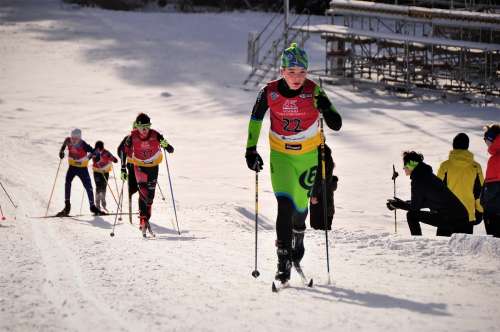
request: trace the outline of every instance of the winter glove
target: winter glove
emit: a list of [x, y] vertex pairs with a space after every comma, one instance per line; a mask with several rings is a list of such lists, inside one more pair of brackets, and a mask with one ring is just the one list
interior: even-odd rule
[[174, 150], [173, 146], [168, 143], [167, 140], [163, 139], [160, 142], [160, 146], [164, 149], [169, 153], [173, 153], [174, 151]]
[[319, 111], [323, 113], [324, 112], [329, 110], [331, 106], [331, 103], [325, 95], [321, 94], [316, 96], [315, 95], [315, 99], [316, 105]]
[[314, 92], [314, 104], [317, 109], [321, 112], [323, 113], [326, 111], [330, 110], [330, 109], [332, 105], [331, 103], [324, 92], [321, 88], [317, 87]]
[[122, 181], [126, 181], [127, 179], [127, 170], [125, 166], [122, 166], [121, 169], [121, 179]]
[[256, 147], [250, 147], [246, 149], [246, 152], [245, 156], [248, 168], [253, 171], [258, 172], [263, 169], [263, 161], [262, 159], [256, 150]]
[[399, 209], [408, 211], [410, 207], [410, 202], [408, 201], [404, 201], [400, 199], [395, 197], [394, 199], [388, 199], [386, 205], [388, 209], [392, 211], [392, 210]]
[[101, 158], [101, 154], [99, 152], [95, 152], [93, 153], [88, 155], [88, 159], [94, 159], [94, 162], [99, 162]]
[[66, 156], [65, 155], [64, 151], [61, 150], [59, 153], [59, 158], [62, 159]]

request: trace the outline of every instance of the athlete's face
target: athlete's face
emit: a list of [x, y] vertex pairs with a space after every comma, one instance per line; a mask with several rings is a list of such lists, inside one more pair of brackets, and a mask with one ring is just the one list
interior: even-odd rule
[[487, 146], [488, 147], [490, 147], [492, 143], [492, 142], [486, 139], [484, 139], [485, 143]]
[[410, 176], [412, 172], [413, 171], [409, 168], [405, 166], [404, 165], [403, 169], [405, 173], [406, 176]]
[[307, 76], [307, 70], [301, 67], [290, 67], [288, 68], [282, 68], [281, 70], [281, 74], [284, 79], [289, 87], [293, 90], [297, 90], [301, 88], [305, 81]]
[[140, 134], [141, 138], [145, 138], [148, 134], [150, 129], [146, 127], [142, 127], [144, 128], [138, 128], [139, 136]]
[[77, 145], [81, 140], [80, 138], [76, 136], [72, 136], [71, 138], [71, 142], [73, 145]]

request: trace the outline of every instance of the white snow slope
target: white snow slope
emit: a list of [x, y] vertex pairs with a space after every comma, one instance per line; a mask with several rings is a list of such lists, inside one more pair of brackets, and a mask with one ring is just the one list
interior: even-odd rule
[[[333, 149], [340, 181], [336, 197], [337, 211], [330, 240], [332, 286], [327, 283], [324, 232], [307, 231], [304, 271], [316, 280], [314, 289], [304, 289], [296, 273], [292, 275], [291, 288], [276, 295], [270, 289], [276, 267], [274, 226], [276, 203], [271, 189], [268, 165], [267, 119], [258, 145], [266, 166], [260, 177], [259, 279], [253, 279], [254, 227], [253, 214], [254, 176], [246, 167], [244, 158], [247, 124], [257, 92], [238, 89], [249, 70], [245, 63], [247, 33], [261, 28], [271, 16], [263, 13], [185, 14], [157, 12], [118, 12], [62, 6], [58, 1], [2, 0], [0, 4], [0, 179], [19, 205], [15, 211], [2, 192], [0, 202], [8, 220], [0, 222], [0, 331], [283, 331], [291, 329], [299, 331], [500, 331], [500, 243], [484, 234], [484, 225], [476, 227], [474, 236], [434, 237], [434, 228], [424, 227], [422, 238], [411, 237], [400, 212], [395, 235], [393, 214], [385, 208], [385, 200], [392, 196], [392, 163], [401, 172], [400, 151], [408, 149], [420, 150], [435, 170], [447, 158], [453, 136], [460, 131], [468, 132], [475, 157], [485, 168], [487, 157], [481, 131], [482, 124], [500, 119], [498, 108], [481, 108], [455, 102], [401, 100], [366, 89], [354, 90], [350, 87], [328, 86], [326, 90], [345, 120], [341, 132], [326, 134]], [[169, 158], [182, 235], [176, 234], [165, 165], [161, 165], [159, 180], [166, 200], [157, 192], [152, 221], [157, 240], [143, 240], [136, 224], [118, 220], [113, 239], [109, 235], [115, 217], [87, 216], [63, 219], [28, 218], [44, 215], [59, 161], [58, 149], [72, 127], [80, 127], [88, 144], [101, 139], [113, 153], [139, 112], [149, 113], [155, 127], [165, 134], [176, 150]], [[50, 214], [62, 209], [65, 161], [58, 176]], [[314, 67], [321, 67], [323, 46], [320, 40], [312, 38], [307, 44]], [[79, 213], [83, 186], [75, 179], [72, 192], [72, 213]], [[408, 199], [410, 181], [402, 175], [397, 180], [398, 195]], [[116, 208], [108, 191], [108, 205]], [[82, 212], [89, 213], [85, 198]]]

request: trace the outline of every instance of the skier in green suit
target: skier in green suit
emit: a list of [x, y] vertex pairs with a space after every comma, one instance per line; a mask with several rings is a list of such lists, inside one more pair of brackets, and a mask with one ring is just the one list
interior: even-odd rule
[[276, 226], [277, 238], [276, 243], [278, 260], [276, 277], [282, 284], [286, 284], [290, 278], [291, 264], [299, 265], [305, 251], [303, 243], [308, 206], [309, 194], [315, 180], [318, 163], [318, 148], [322, 140], [319, 125], [320, 112], [322, 112], [328, 127], [336, 131], [340, 130], [342, 123], [341, 117], [324, 92], [317, 84], [307, 78], [308, 55], [293, 42], [281, 55], [281, 78], [267, 83], [259, 92], [250, 118], [245, 158], [249, 169], [258, 172], [263, 168], [263, 161], [257, 151], [257, 145], [265, 112], [270, 109], [271, 126], [269, 135], [271, 179], [278, 206]]

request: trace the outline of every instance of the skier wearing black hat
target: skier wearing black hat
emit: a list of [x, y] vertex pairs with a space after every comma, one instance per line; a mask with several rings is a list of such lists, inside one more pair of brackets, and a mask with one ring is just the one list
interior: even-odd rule
[[93, 163], [93, 170], [94, 180], [96, 187], [96, 205], [98, 209], [106, 210], [106, 190], [109, 178], [109, 173], [113, 167], [112, 163], [117, 163], [118, 159], [113, 156], [108, 150], [104, 149], [104, 143], [101, 141], [96, 141], [94, 150], [99, 154], [99, 160], [95, 155], [92, 159]]
[[[137, 117], [134, 123], [134, 128], [126, 140], [124, 146], [133, 160], [135, 177], [138, 185], [139, 197], [140, 229], [145, 238], [147, 229], [154, 236], [151, 230], [149, 222], [151, 215], [151, 210], [157, 184], [158, 170], [158, 165], [162, 162], [163, 158], [162, 149], [165, 149], [169, 153], [173, 153], [174, 149], [161, 134], [151, 128], [151, 122], [149, 116], [141, 112]], [[122, 164], [121, 168], [122, 178], [127, 178], [127, 168], [124, 160], [122, 157]]]
[[473, 234], [473, 226], [479, 224], [482, 219], [483, 209], [479, 202], [479, 198], [484, 180], [481, 165], [474, 160], [474, 155], [468, 150], [469, 144], [469, 137], [464, 133], [458, 133], [453, 140], [453, 149], [449, 154], [449, 159], [441, 163], [437, 175], [443, 182], [457, 197], [467, 209], [469, 216], [469, 223], [464, 231], [469, 234]]

